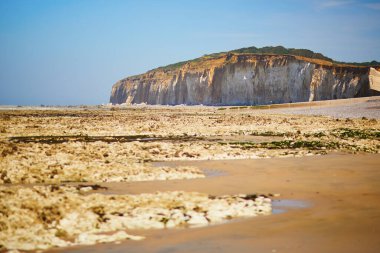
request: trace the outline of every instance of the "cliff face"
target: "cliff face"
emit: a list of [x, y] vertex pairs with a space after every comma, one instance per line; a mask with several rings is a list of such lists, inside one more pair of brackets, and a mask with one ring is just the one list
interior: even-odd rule
[[130, 104], [139, 103], [171, 105], [184, 104], [193, 105], [197, 104], [210, 105], [251, 105], [275, 103], [301, 102], [306, 101], [358, 97], [371, 95], [369, 75], [370, 69], [366, 67], [334, 66], [329, 62], [288, 55], [227, 54], [214, 58], [204, 57], [177, 67], [158, 68], [141, 75], [130, 77], [119, 81], [113, 86], [110, 101], [114, 104], [126, 103]]

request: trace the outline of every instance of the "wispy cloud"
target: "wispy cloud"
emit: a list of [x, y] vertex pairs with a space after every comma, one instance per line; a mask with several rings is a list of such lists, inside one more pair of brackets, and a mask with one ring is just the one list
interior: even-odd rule
[[374, 10], [380, 10], [380, 3], [368, 3], [370, 4], [365, 4], [366, 7]]
[[355, 1], [353, 0], [329, 0], [325, 1], [318, 2], [319, 8], [323, 9], [332, 8], [340, 7], [350, 5], [355, 3]]

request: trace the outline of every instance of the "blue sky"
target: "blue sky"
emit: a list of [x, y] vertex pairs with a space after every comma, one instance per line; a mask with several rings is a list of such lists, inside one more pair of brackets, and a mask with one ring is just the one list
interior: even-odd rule
[[117, 80], [161, 66], [198, 57], [205, 54], [252, 46], [282, 45], [288, 47], [310, 49], [340, 61], [363, 61], [380, 60], [380, 0], [232, 0], [228, 1], [220, 0], [134, 0], [0, 0], [0, 104], [39, 105], [70, 105], [107, 103], [112, 86]]

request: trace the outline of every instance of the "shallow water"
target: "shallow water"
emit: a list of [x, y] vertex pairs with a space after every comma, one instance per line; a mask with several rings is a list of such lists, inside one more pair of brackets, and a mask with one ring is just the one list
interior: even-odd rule
[[272, 203], [272, 214], [279, 214], [287, 212], [290, 209], [294, 209], [307, 208], [311, 206], [311, 204], [307, 202], [299, 200], [283, 199], [281, 200], [273, 200]]
[[222, 170], [214, 169], [210, 169], [204, 168], [206, 169], [201, 169], [206, 177], [213, 177], [226, 176], [227, 174], [228, 173]]

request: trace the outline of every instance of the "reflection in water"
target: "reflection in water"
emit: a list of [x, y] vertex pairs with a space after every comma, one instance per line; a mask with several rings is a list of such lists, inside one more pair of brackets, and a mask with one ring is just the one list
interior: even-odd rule
[[282, 199], [284, 200], [273, 200], [272, 203], [272, 214], [280, 214], [285, 212], [292, 208], [306, 208], [310, 207], [310, 204], [304, 201], [296, 200]]
[[205, 176], [208, 177], [212, 177], [225, 176], [228, 174], [224, 171], [215, 169], [211, 169], [203, 168], [202, 170]]

